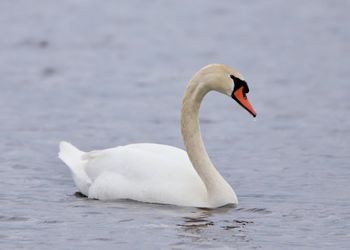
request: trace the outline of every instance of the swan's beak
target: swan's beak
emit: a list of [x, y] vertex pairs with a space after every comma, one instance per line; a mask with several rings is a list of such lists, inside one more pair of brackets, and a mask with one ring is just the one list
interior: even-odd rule
[[232, 93], [232, 98], [235, 100], [244, 108], [251, 114], [254, 116], [252, 117], [256, 117], [256, 113], [254, 109], [247, 98], [247, 97], [244, 91], [244, 87], [243, 86], [239, 88]]

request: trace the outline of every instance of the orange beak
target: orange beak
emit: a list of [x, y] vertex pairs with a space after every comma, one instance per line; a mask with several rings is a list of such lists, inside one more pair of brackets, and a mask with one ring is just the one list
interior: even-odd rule
[[253, 117], [256, 117], [256, 113], [254, 109], [247, 98], [246, 94], [244, 92], [244, 87], [240, 87], [240, 88], [233, 92], [232, 94], [232, 98], [238, 102], [242, 107], [246, 109], [249, 113], [253, 115]]

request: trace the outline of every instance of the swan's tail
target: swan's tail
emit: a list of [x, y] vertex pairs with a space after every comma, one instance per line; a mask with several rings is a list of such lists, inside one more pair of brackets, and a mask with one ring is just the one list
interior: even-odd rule
[[88, 190], [91, 183], [90, 179], [86, 173], [84, 168], [85, 164], [87, 161], [83, 159], [83, 154], [84, 156], [85, 152], [81, 151], [68, 142], [62, 141], [59, 146], [60, 150], [58, 156], [70, 169], [75, 183], [80, 192], [87, 196], [88, 196]]
[[77, 168], [81, 168], [83, 163], [83, 161], [82, 156], [86, 153], [82, 151], [81, 151], [68, 142], [62, 141], [59, 146], [60, 150], [58, 156], [74, 173]]

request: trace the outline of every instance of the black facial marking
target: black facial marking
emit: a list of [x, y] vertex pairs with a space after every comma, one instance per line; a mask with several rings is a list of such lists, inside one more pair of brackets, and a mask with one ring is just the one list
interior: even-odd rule
[[238, 78], [233, 75], [231, 75], [229, 76], [233, 79], [234, 83], [234, 88], [233, 92], [234, 92], [238, 89], [242, 87], [244, 87], [243, 91], [245, 94], [249, 92], [249, 88], [246, 81], [242, 80]]

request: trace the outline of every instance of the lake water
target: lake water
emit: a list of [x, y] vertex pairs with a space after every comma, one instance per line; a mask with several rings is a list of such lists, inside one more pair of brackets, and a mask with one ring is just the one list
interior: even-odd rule
[[[276, 0], [264, 1], [140, 1], [67, 1], [20, 1], [2, 0], [0, 4], [0, 134], [1, 138], [0, 197], [0, 249], [285, 249], [350, 249], [350, 79], [349, 60], [350, 50], [350, 1], [280, 1]], [[208, 63], [224, 63], [238, 69], [245, 77], [251, 89], [249, 96], [258, 114], [255, 120], [229, 98], [214, 93], [207, 96], [201, 110], [201, 128], [207, 149], [214, 163], [236, 192], [240, 202], [239, 206], [210, 210], [124, 201], [103, 202], [87, 199], [78, 195], [67, 167], [57, 157], [59, 140], [68, 140], [84, 151], [138, 142], [153, 142], [183, 147], [179, 129], [179, 112], [184, 88], [194, 72]]]

